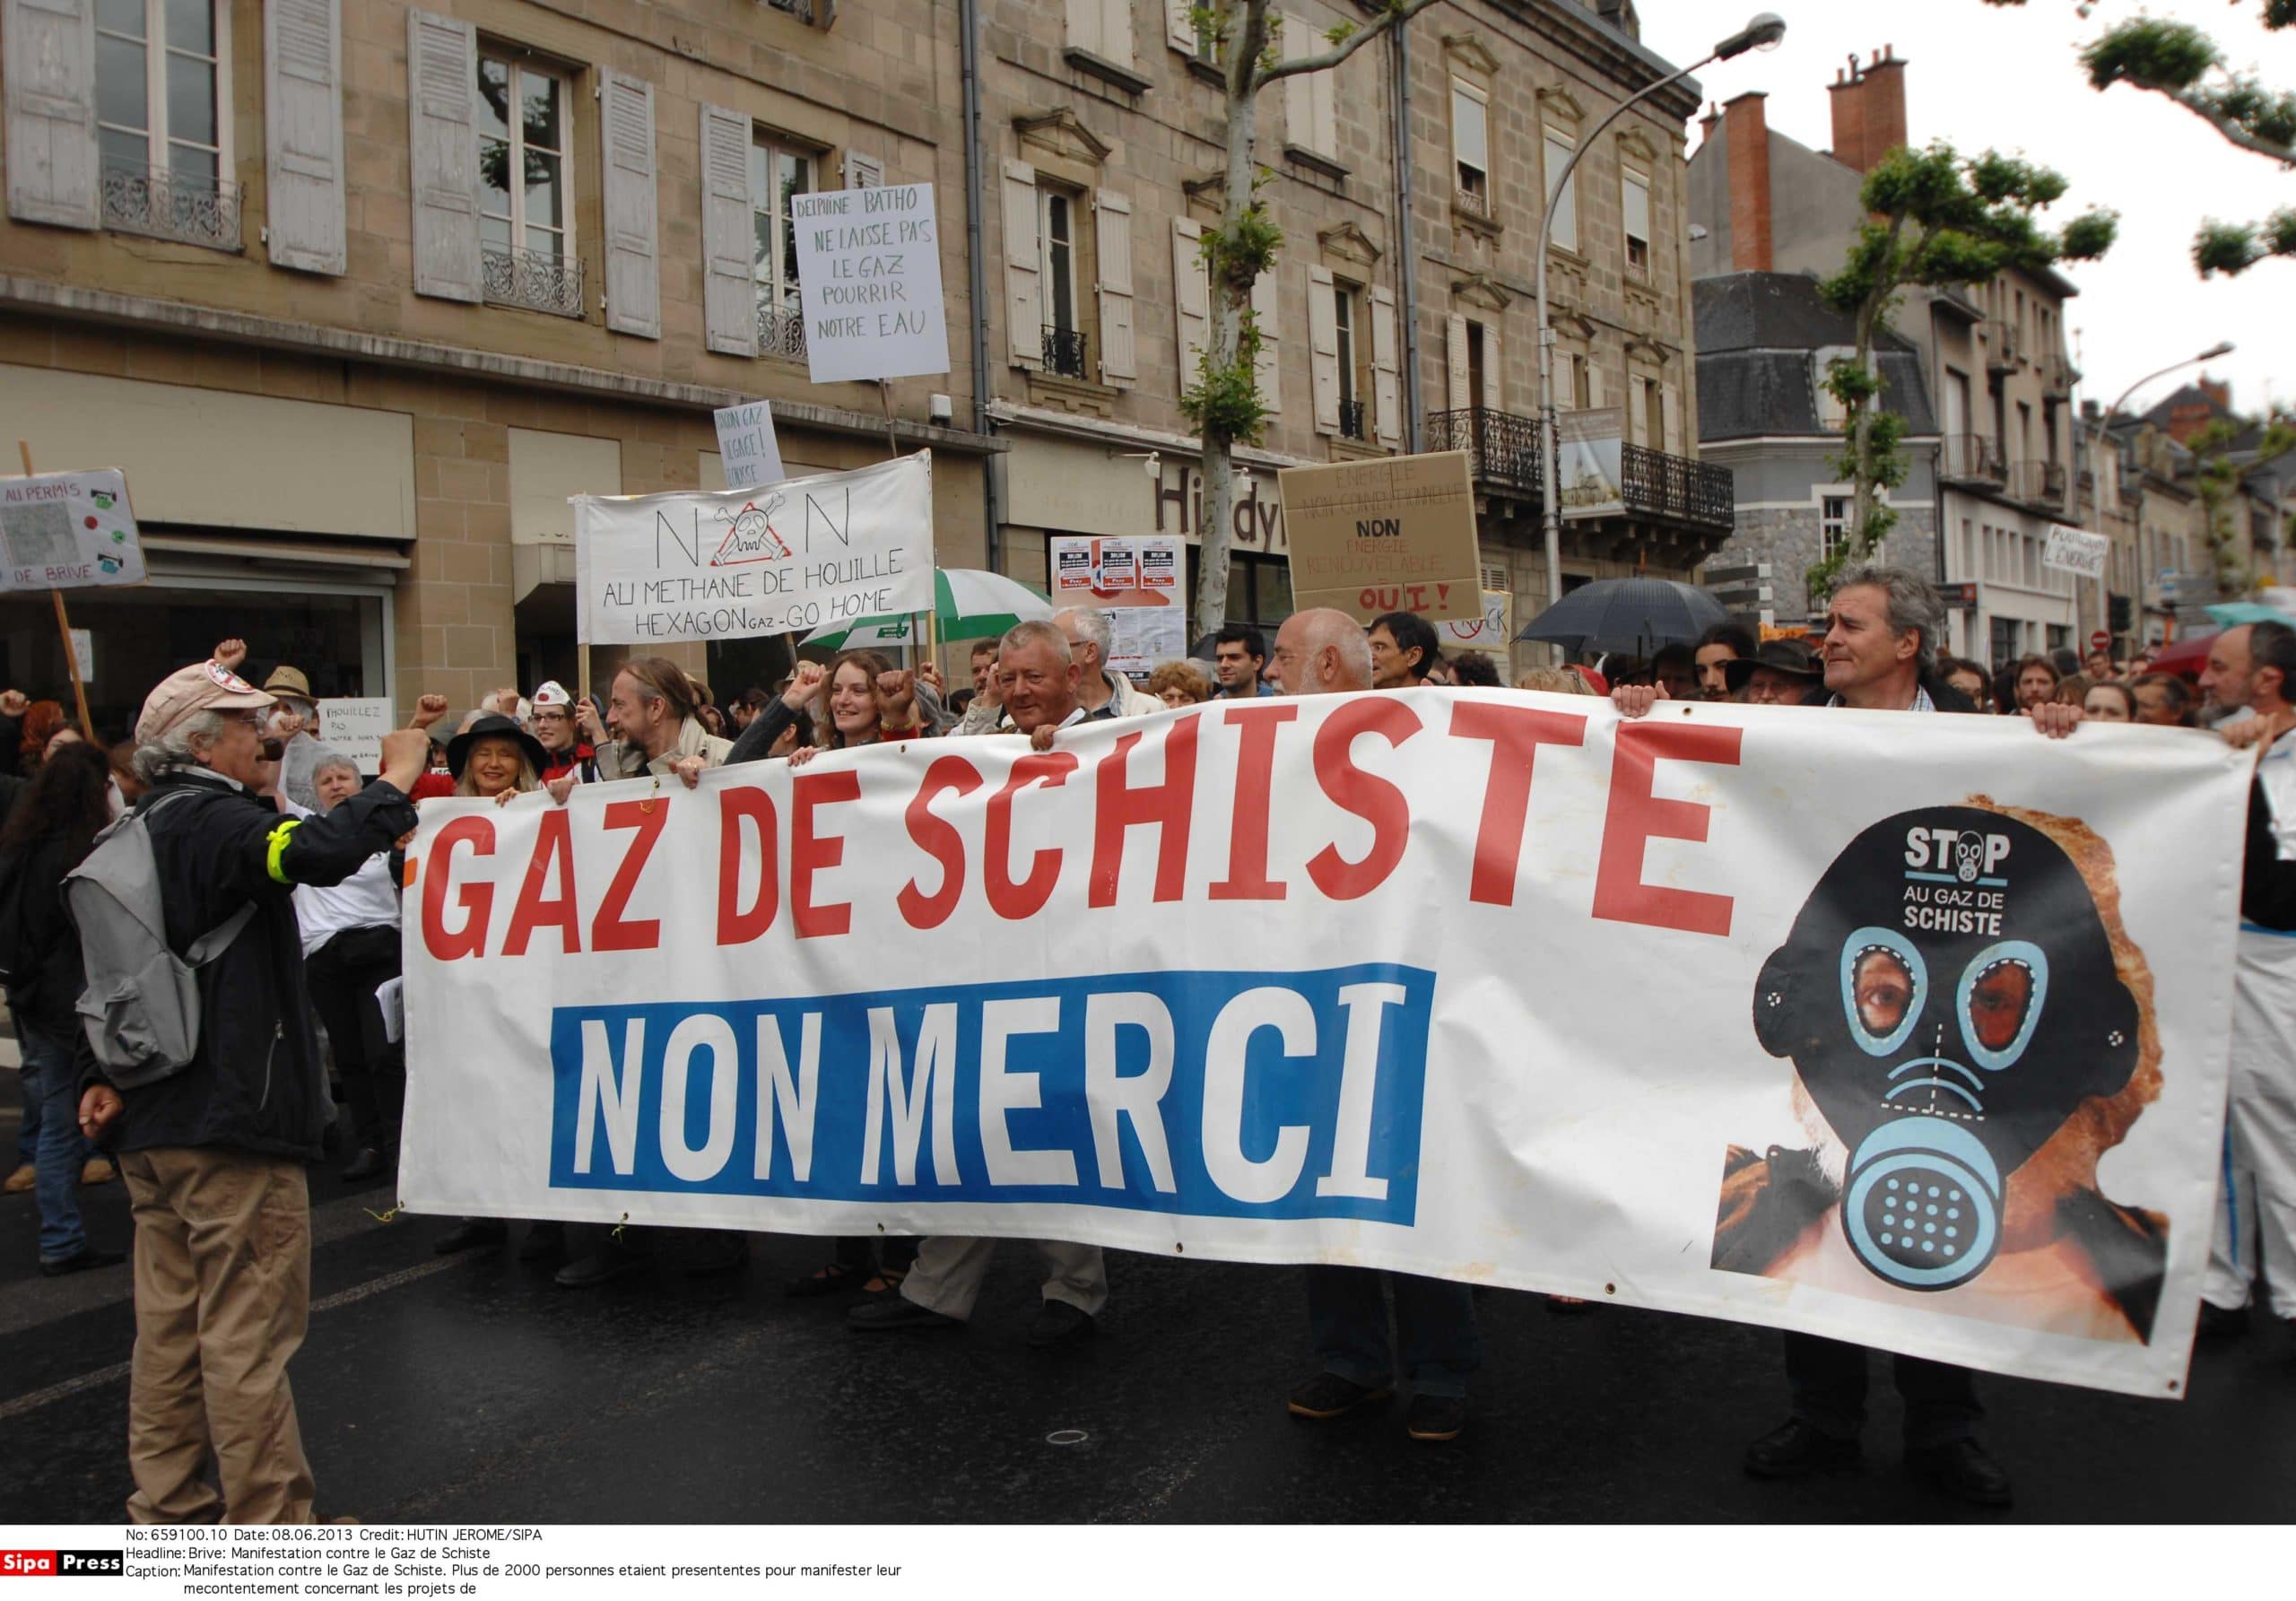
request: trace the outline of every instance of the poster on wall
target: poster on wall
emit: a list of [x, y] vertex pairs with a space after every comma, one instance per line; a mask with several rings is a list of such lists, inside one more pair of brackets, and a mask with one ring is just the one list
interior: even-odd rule
[[135, 585], [146, 579], [139, 531], [129, 502], [123, 473], [117, 468], [0, 478], [0, 591]]
[[1151, 535], [1118, 538], [1056, 535], [1048, 543], [1056, 607], [1088, 606], [1100, 611], [1109, 623], [1112, 638], [1109, 666], [1137, 677], [1187, 654], [1187, 610], [1181, 590], [1184, 544], [1178, 535]]

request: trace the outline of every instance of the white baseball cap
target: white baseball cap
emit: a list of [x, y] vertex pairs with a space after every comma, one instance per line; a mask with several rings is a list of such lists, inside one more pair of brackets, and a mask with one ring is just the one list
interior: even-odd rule
[[547, 681], [534, 692], [531, 701], [532, 707], [536, 709], [553, 707], [564, 707], [572, 705], [572, 698], [561, 684], [555, 681]]

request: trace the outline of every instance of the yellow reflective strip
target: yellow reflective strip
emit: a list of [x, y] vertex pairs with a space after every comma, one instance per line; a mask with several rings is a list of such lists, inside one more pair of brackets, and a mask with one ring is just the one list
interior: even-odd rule
[[270, 878], [283, 885], [292, 882], [283, 865], [283, 853], [291, 841], [292, 832], [299, 825], [299, 820], [287, 819], [276, 825], [268, 837], [267, 869]]

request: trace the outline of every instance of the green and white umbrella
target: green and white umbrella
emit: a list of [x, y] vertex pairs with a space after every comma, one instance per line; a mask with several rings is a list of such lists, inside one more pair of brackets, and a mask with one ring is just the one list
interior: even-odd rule
[[[1049, 620], [1055, 609], [1048, 597], [1027, 584], [983, 570], [936, 569], [935, 616], [939, 640], [946, 641], [998, 636], [1020, 622]], [[834, 649], [900, 647], [923, 643], [922, 613], [884, 615], [825, 625], [804, 638], [804, 643]]]

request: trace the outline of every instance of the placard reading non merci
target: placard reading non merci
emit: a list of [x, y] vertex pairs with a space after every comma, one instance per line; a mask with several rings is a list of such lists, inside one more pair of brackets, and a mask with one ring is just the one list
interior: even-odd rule
[[769, 487], [627, 497], [575, 496], [578, 626], [582, 643], [648, 645], [807, 631], [832, 622], [922, 610], [933, 605], [934, 550], [929, 451], [857, 470], [787, 480]]
[[796, 196], [791, 199], [811, 379], [815, 383], [948, 373], [950, 363], [933, 186], [915, 184]]

